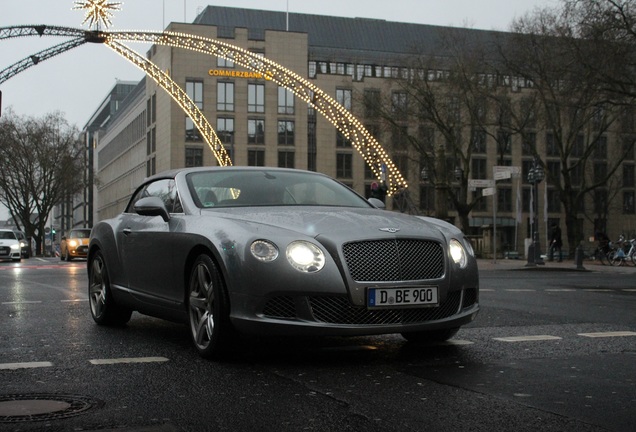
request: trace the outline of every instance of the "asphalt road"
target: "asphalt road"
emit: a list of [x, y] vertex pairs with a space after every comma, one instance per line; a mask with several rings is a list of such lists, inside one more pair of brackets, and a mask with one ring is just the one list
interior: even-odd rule
[[[408, 344], [399, 335], [343, 339], [243, 339], [228, 358], [220, 363], [200, 359], [191, 345], [185, 326], [135, 314], [126, 329], [99, 328], [92, 321], [88, 307], [85, 263], [33, 258], [18, 264], [0, 262], [0, 431], [94, 431], [101, 430], [148, 431], [483, 431], [636, 431], [636, 268], [604, 268], [585, 264], [589, 271], [576, 271], [573, 266], [551, 264], [540, 269], [527, 269], [519, 262], [480, 263], [482, 311], [475, 322], [461, 330], [451, 342], [433, 347]], [[30, 417], [19, 415], [21, 409], [29, 411]]]

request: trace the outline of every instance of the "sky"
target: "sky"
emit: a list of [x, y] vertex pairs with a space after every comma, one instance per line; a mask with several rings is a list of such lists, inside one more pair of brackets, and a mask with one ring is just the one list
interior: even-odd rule
[[[114, 11], [110, 31], [132, 30], [160, 31], [171, 22], [192, 22], [198, 13], [208, 5], [348, 17], [383, 19], [388, 21], [506, 31], [513, 19], [520, 17], [538, 7], [558, 6], [559, 0], [324, 0], [317, 1], [300, 0], [121, 0], [121, 11]], [[17, 115], [39, 117], [55, 111], [62, 111], [70, 123], [82, 128], [117, 81], [138, 81], [144, 76], [142, 72], [105, 46], [87, 43], [43, 62], [14, 76], [0, 85], [2, 93], [2, 114], [10, 107]], [[88, 29], [88, 24], [82, 25], [85, 11], [72, 9], [76, 2], [72, 0], [0, 0], [0, 27], [41, 24]], [[67, 38], [49, 36], [45, 37], [26, 37], [0, 40], [0, 71], [33, 54], [68, 40]], [[144, 55], [150, 45], [144, 44], [128, 44], [132, 48]], [[0, 221], [7, 218], [7, 211], [0, 204]]]

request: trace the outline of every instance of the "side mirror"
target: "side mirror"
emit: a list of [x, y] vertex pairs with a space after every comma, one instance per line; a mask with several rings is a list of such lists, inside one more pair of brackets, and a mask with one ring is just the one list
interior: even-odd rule
[[142, 198], [135, 203], [133, 208], [136, 213], [143, 216], [161, 216], [164, 221], [167, 222], [171, 219], [163, 201], [157, 197], [152, 196], [148, 197]]
[[383, 203], [380, 199], [374, 198], [369, 198], [368, 201], [370, 204], [379, 209], [385, 209], [386, 207], [384, 201]]

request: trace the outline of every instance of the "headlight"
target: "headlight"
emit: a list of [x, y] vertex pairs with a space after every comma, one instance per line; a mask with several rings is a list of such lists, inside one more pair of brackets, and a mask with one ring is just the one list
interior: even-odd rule
[[17, 244], [11, 244], [10, 247], [12, 250], [20, 250], [21, 248], [20, 244], [19, 243]]
[[250, 247], [250, 251], [255, 258], [263, 262], [269, 262], [273, 261], [277, 258], [279, 254], [278, 249], [274, 244], [268, 241], [264, 240], [257, 240], [252, 243]]
[[76, 247], [78, 244], [79, 243], [75, 240], [70, 240], [69, 242], [69, 246], [72, 247]]
[[26, 248], [27, 244], [26, 241], [20, 241], [20, 245], [22, 248]]
[[288, 260], [293, 267], [302, 272], [311, 273], [319, 271], [323, 268], [325, 261], [324, 255], [321, 249], [311, 243], [303, 241], [294, 241], [287, 247], [286, 254]]
[[452, 260], [462, 268], [465, 268], [467, 264], [467, 258], [466, 251], [462, 245], [459, 241], [455, 239], [451, 239], [449, 245], [449, 249]]

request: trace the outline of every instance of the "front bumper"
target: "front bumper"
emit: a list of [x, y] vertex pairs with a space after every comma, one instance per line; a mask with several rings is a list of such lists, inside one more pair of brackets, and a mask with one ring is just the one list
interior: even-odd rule
[[252, 334], [298, 336], [359, 336], [433, 330], [459, 327], [472, 321], [479, 313], [478, 288], [469, 288], [451, 292], [439, 306], [403, 309], [371, 309], [352, 305], [347, 296], [280, 296], [267, 299], [261, 312], [251, 316], [232, 316], [232, 321], [237, 330]]

